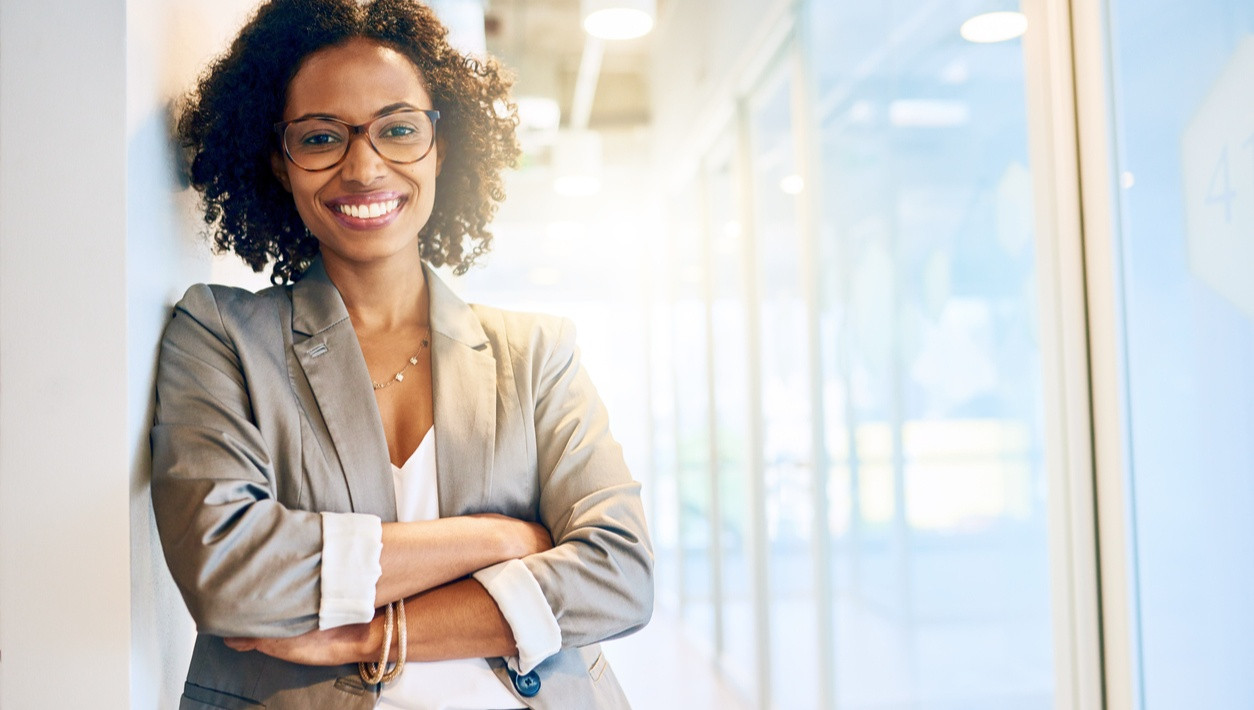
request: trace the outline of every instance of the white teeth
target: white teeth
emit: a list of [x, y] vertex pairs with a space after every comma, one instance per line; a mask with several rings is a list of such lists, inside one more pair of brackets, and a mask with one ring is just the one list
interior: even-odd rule
[[341, 204], [336, 207], [337, 211], [350, 216], [361, 219], [376, 218], [390, 213], [396, 209], [399, 205], [400, 201], [398, 198], [384, 202], [364, 204]]

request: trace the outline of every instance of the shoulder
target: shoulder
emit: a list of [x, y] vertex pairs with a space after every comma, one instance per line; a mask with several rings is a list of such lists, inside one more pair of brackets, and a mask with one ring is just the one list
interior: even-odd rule
[[506, 339], [512, 343], [524, 343], [535, 346], [552, 346], [566, 340], [574, 341], [575, 326], [569, 319], [555, 315], [511, 310], [471, 303], [471, 308], [478, 317], [489, 340]]
[[283, 286], [273, 286], [254, 293], [246, 289], [219, 284], [198, 283], [190, 286], [175, 307], [176, 312], [181, 311], [193, 316], [216, 314], [226, 317], [245, 315], [258, 310], [273, 309], [281, 302], [290, 300], [288, 294], [291, 287]]
[[540, 366], [556, 356], [568, 360], [574, 351], [576, 330], [572, 321], [563, 317], [547, 314], [509, 310], [476, 304], [471, 304], [472, 309], [478, 317], [489, 340], [495, 348], [507, 348], [512, 359], [526, 361]]
[[260, 324], [277, 324], [282, 321], [277, 317], [290, 309], [289, 287], [283, 286], [270, 287], [254, 293], [245, 289], [218, 284], [197, 283], [191, 286], [174, 306], [173, 319], [167, 329], [167, 334], [176, 333], [187, 327], [202, 329], [221, 339], [234, 339], [234, 335], [242, 329], [254, 328]]

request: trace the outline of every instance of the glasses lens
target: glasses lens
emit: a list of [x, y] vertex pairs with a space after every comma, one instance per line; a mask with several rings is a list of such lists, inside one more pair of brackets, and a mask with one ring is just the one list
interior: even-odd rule
[[324, 169], [338, 162], [344, 153], [349, 139], [349, 128], [336, 122], [319, 119], [307, 119], [294, 122], [288, 125], [284, 133], [284, 144], [291, 158], [298, 166], [310, 170]]
[[426, 156], [434, 142], [434, 126], [428, 114], [415, 111], [405, 111], [381, 117], [371, 124], [369, 134], [371, 141], [380, 154], [387, 159], [401, 163], [415, 162]]

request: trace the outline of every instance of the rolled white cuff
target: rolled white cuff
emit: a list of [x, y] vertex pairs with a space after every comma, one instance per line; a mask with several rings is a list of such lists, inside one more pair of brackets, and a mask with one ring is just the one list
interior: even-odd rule
[[510, 668], [520, 674], [528, 673], [547, 658], [561, 650], [561, 629], [536, 579], [521, 560], [513, 559], [490, 566], [474, 573], [473, 577], [482, 584], [495, 602], [512, 630], [518, 651], [518, 656], [505, 659]]
[[377, 582], [381, 575], [382, 523], [379, 517], [367, 514], [322, 512], [323, 538], [321, 576], [321, 600], [319, 612], [319, 628], [323, 630], [349, 624], [369, 622], [373, 618]]

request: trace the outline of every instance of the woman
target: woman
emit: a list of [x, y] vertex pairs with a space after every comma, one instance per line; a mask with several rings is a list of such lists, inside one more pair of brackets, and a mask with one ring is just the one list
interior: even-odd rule
[[627, 704], [596, 643], [641, 628], [652, 613], [652, 561], [639, 496], [608, 429], [606, 412], [579, 361], [568, 321], [463, 304], [433, 273], [432, 265], [464, 272], [490, 245], [489, 221], [502, 195], [499, 172], [517, 157], [507, 86], [496, 65], [465, 58], [450, 48], [434, 14], [411, 0], [274, 0], [264, 5], [200, 82], [178, 127], [215, 241], [258, 269], [272, 261], [274, 287], [255, 293], [218, 286], [194, 285], [179, 303], [162, 342], [153, 433], [153, 501], [165, 556], [199, 631], [181, 707], [356, 708], [617, 708]]

